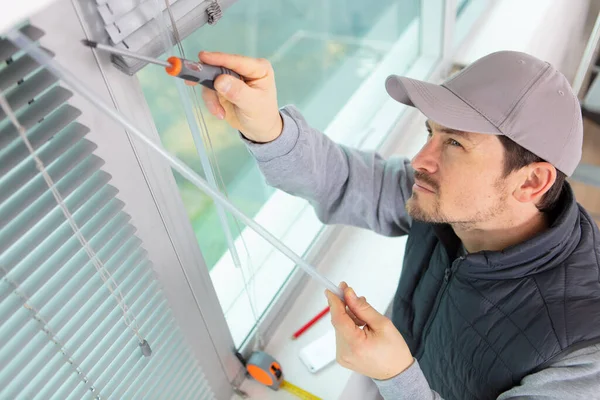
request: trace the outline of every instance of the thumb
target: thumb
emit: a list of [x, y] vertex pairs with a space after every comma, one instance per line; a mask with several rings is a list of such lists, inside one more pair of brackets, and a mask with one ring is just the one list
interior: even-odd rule
[[233, 104], [243, 109], [246, 105], [257, 102], [252, 100], [252, 90], [241, 80], [228, 75], [220, 75], [215, 80], [214, 85], [215, 89], [220, 95]]
[[370, 327], [376, 329], [384, 324], [387, 318], [373, 308], [366, 300], [364, 297], [358, 298], [353, 289], [348, 287], [344, 292], [344, 298], [345, 298], [347, 307], [360, 319], [366, 323]]

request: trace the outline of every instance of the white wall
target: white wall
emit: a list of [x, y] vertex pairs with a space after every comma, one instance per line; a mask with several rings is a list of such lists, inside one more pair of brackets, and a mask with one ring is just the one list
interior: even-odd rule
[[15, 25], [28, 18], [54, 1], [55, 0], [21, 0], [17, 1], [9, 0], [1, 0], [0, 5], [0, 30], [0, 34], [5, 32]]
[[573, 50], [582, 49], [582, 41], [581, 37], [586, 20], [589, 4], [589, 0], [494, 0], [494, 3], [485, 18], [460, 47], [454, 58], [455, 64], [466, 65], [485, 55], [495, 51], [504, 50], [512, 50], [525, 52], [549, 62], [564, 73], [567, 77], [571, 78], [578, 63], [572, 59]]

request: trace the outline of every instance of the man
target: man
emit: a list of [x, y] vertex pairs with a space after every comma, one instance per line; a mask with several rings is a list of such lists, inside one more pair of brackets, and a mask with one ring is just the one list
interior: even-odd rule
[[325, 223], [351, 224], [391, 236], [408, 235], [402, 273], [393, 306], [392, 324], [343, 283], [346, 306], [328, 292], [337, 341], [339, 363], [374, 379], [385, 399], [489, 399], [530, 398], [581, 399], [600, 398], [600, 293], [599, 232], [592, 218], [576, 201], [565, 177], [572, 174], [581, 157], [583, 130], [579, 105], [565, 77], [548, 64], [519, 52], [497, 52], [479, 60], [440, 86], [391, 75], [386, 82], [387, 92], [399, 102], [416, 107], [427, 117], [428, 141], [412, 161], [396, 158], [385, 160], [376, 154], [342, 147], [310, 127], [294, 106], [278, 109], [273, 71], [267, 61], [215, 53], [200, 53], [201, 61], [231, 68], [246, 78], [244, 82], [223, 75], [214, 82], [217, 92], [205, 91], [204, 96], [209, 111], [241, 131], [269, 184], [309, 200]]

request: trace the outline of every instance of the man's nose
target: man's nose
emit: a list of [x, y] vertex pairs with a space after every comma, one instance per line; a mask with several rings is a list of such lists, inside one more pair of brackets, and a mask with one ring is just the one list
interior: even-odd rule
[[423, 147], [414, 157], [411, 162], [412, 165], [415, 170], [420, 170], [426, 172], [430, 174], [437, 172], [439, 165], [438, 161], [440, 156], [438, 147], [433, 139], [430, 139]]

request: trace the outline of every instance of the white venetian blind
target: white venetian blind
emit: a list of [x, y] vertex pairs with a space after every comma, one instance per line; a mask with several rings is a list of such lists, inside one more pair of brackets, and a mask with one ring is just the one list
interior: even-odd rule
[[[165, 0], [96, 0], [98, 11], [102, 19], [103, 24], [112, 44], [147, 56], [158, 57], [165, 51], [161, 40], [159, 27], [154, 19], [157, 14], [157, 9], [160, 7], [165, 15], [166, 21], [170, 20], [166, 8]], [[223, 11], [236, 1], [234, 0], [168, 0], [171, 12], [181, 39], [186, 37], [208, 21], [207, 9], [212, 10], [217, 5]], [[133, 74], [147, 64], [141, 61], [119, 56], [113, 56], [114, 63], [121, 69], [129, 74]]]
[[[140, 333], [153, 349], [150, 357], [143, 356], [137, 337], [124, 322], [123, 312], [74, 234], [18, 133], [4, 113], [0, 115], [0, 399], [213, 399], [213, 394], [196, 359], [185, 342], [153, 272], [152, 265], [114, 187], [110, 185], [111, 176], [102, 170], [104, 161], [93, 153], [97, 145], [85, 138], [89, 129], [77, 121], [80, 111], [67, 103], [72, 93], [61, 86], [54, 76], [0, 37], [0, 89], [27, 132], [27, 136], [51, 176], [82, 233], [115, 281], [130, 315], [134, 316]], [[35, 41], [44, 33], [30, 25], [21, 30]]]

